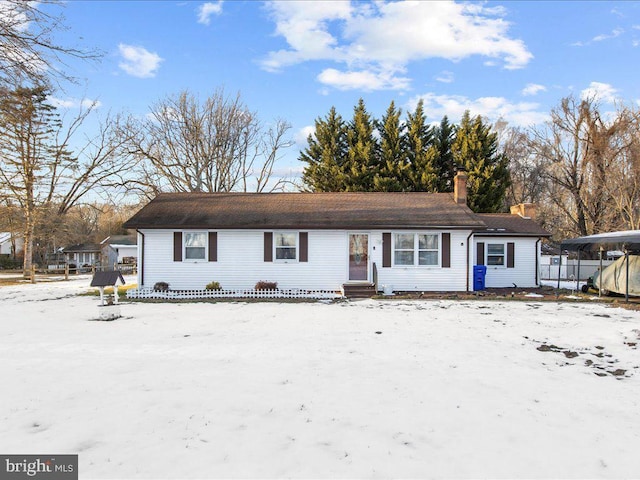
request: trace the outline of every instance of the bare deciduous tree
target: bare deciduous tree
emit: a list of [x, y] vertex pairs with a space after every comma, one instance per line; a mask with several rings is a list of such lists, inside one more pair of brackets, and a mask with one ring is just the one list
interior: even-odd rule
[[500, 132], [502, 153], [509, 159], [509, 167], [511, 183], [507, 190], [507, 200], [510, 205], [522, 203], [539, 203], [543, 200], [545, 192], [545, 179], [544, 174], [548, 161], [532, 154], [528, 146], [529, 138], [526, 132], [516, 128], [510, 128]]
[[12, 85], [24, 84], [29, 81], [34, 84], [44, 84], [52, 78], [60, 80], [69, 80], [70, 76], [64, 70], [64, 59], [70, 57], [93, 59], [98, 58], [98, 53], [58, 44], [53, 37], [55, 33], [66, 29], [62, 15], [55, 13], [55, 9], [63, 7], [65, 2], [58, 0], [40, 0], [36, 1], [18, 0], [1, 0], [0, 5], [0, 81]]
[[640, 229], [640, 111], [629, 108], [621, 108], [617, 113], [622, 127], [618, 133], [615, 144], [618, 153], [617, 161], [612, 164], [608, 176], [608, 181], [604, 182], [604, 188], [612, 202], [611, 207], [615, 213], [619, 228], [634, 230]]
[[617, 116], [610, 121], [605, 121], [600, 115], [597, 103], [594, 99], [577, 100], [571, 96], [562, 100], [560, 106], [552, 110], [551, 119], [544, 128], [532, 130], [529, 145], [533, 154], [537, 160], [548, 164], [545, 174], [549, 183], [549, 200], [553, 202], [557, 208], [564, 212], [569, 222], [568, 232], [577, 235], [587, 235], [603, 231], [611, 226], [610, 198], [606, 194], [605, 184], [610, 178], [609, 172], [617, 160], [620, 150], [615, 141], [622, 127], [621, 120]]
[[0, 195], [18, 205], [24, 219], [24, 265], [25, 275], [31, 268], [34, 250], [33, 246], [37, 225], [45, 219], [52, 222], [52, 217], [62, 216], [90, 192], [95, 192], [98, 187], [112, 187], [123, 184], [125, 174], [130, 168], [121, 145], [128, 140], [120, 134], [118, 118], [107, 120], [94, 138], [85, 138], [83, 147], [75, 154], [70, 151], [72, 138], [77, 136], [79, 127], [91, 112], [91, 108], [83, 110], [65, 127], [55, 108], [47, 103], [48, 89], [42, 86], [30, 88], [20, 87], [13, 90], [3, 90], [0, 100]]
[[151, 114], [143, 119], [132, 119], [129, 128], [130, 145], [128, 150], [140, 160], [140, 182], [155, 193], [165, 190], [184, 192], [272, 191], [283, 187], [285, 180], [273, 178], [274, 166], [281, 152], [293, 143], [286, 137], [291, 125], [282, 120], [277, 120], [271, 128], [264, 129], [255, 113], [249, 110], [238, 95], [232, 98], [225, 95], [223, 90], [219, 90], [202, 102], [194, 95], [187, 91], [162, 99], [152, 106]]

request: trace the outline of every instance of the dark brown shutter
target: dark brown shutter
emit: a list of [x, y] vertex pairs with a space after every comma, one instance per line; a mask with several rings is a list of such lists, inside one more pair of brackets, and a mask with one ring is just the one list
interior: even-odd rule
[[477, 245], [477, 254], [476, 265], [484, 265], [485, 263], [485, 251], [484, 246], [486, 245], [482, 242], [478, 242]]
[[441, 237], [442, 239], [442, 260], [441, 264], [442, 268], [450, 268], [451, 264], [450, 259], [450, 233], [442, 233]]
[[273, 262], [273, 232], [264, 232], [264, 262]]
[[174, 258], [174, 262], [181, 262], [182, 260], [182, 232], [174, 232], [174, 252], [173, 254]]
[[217, 262], [217, 232], [208, 232], [208, 249], [209, 247], [208, 256], [208, 261], [213, 262]]
[[308, 232], [299, 232], [299, 262], [308, 262]]
[[383, 254], [382, 267], [391, 267], [391, 233], [382, 233], [383, 243]]
[[507, 264], [507, 268], [514, 268], [514, 262], [515, 244], [512, 242], [508, 242], [507, 245], [507, 258], [506, 260]]

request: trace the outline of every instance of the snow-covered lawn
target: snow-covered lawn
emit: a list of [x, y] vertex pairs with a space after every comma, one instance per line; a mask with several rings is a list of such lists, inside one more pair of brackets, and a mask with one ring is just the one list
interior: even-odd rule
[[0, 453], [79, 453], [80, 478], [395, 478], [638, 478], [640, 474], [640, 340], [640, 312], [583, 303], [527, 302], [371, 300], [339, 303], [126, 303], [121, 306], [124, 318], [111, 322], [90, 321], [98, 316], [97, 298], [75, 295], [88, 290], [88, 276], [70, 281], [0, 287]]

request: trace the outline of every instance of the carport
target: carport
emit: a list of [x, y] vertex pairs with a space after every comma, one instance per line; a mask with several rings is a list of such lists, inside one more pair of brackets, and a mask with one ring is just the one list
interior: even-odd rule
[[[618, 250], [624, 252], [626, 268], [626, 284], [625, 299], [628, 303], [629, 297], [629, 254], [633, 252], [640, 252], [640, 230], [629, 230], [625, 231], [612, 232], [580, 237], [573, 239], [566, 240], [561, 243], [561, 251], [573, 251], [578, 253], [578, 273], [576, 281], [576, 289], [578, 289], [579, 283], [580, 263], [582, 252], [589, 251], [598, 251], [600, 262], [600, 272], [602, 272], [602, 262], [603, 252], [610, 250]], [[559, 267], [558, 280], [558, 289], [560, 286], [560, 269]], [[599, 296], [601, 293], [601, 281], [599, 284]], [[562, 255], [560, 255], [560, 265], [562, 261]]]

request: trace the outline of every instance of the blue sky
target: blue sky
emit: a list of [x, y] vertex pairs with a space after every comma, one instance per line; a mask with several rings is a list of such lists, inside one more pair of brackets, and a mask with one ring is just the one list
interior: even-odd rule
[[[493, 121], [502, 118], [511, 125], [524, 127], [542, 122], [563, 96], [597, 95], [604, 111], [613, 110], [615, 101], [640, 106], [640, 2], [573, 1], [456, 3], [452, 2], [246, 1], [203, 2], [189, 1], [92, 1], [70, 0], [64, 9], [68, 31], [58, 37], [61, 43], [104, 51], [101, 62], [69, 61], [70, 72], [81, 82], [55, 94], [60, 106], [73, 108], [83, 99], [98, 100], [100, 113], [124, 111], [144, 115], [155, 101], [186, 88], [204, 97], [221, 87], [232, 96], [238, 91], [247, 105], [266, 123], [280, 117], [292, 124], [291, 135], [302, 148], [315, 119], [326, 114], [332, 105], [347, 119], [361, 96], [372, 114], [379, 118], [392, 100], [406, 112], [423, 97], [429, 121], [438, 122], [445, 114], [456, 122], [466, 108]], [[294, 148], [279, 165], [281, 171], [301, 168]]]

